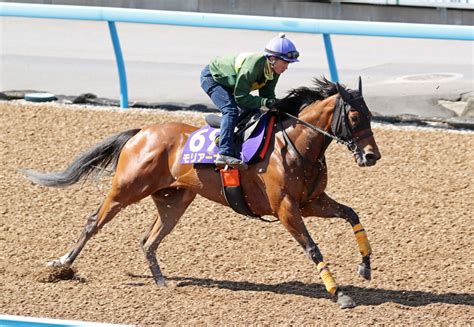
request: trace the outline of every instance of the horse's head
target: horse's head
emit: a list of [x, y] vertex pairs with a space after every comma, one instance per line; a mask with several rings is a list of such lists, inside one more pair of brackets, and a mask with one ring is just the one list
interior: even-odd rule
[[335, 108], [331, 127], [333, 134], [348, 143], [354, 154], [355, 159], [358, 165], [362, 167], [367, 166], [373, 166], [381, 157], [378, 147], [375, 141], [371, 127], [371, 114], [364, 100], [362, 93], [362, 86], [361, 79], [359, 76], [359, 81], [358, 90], [346, 89], [338, 83], [336, 83], [338, 91], [340, 95], [339, 103]]

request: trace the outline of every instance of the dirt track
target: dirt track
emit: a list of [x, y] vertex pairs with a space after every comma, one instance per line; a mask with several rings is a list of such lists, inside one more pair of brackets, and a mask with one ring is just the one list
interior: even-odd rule
[[19, 167], [49, 171], [62, 169], [78, 154], [105, 137], [123, 130], [158, 122], [182, 120], [197, 125], [203, 125], [202, 115], [172, 114], [159, 111], [148, 112], [75, 109], [0, 101], [0, 196], [0, 313], [81, 320], [145, 325], [336, 325], [398, 324], [407, 325], [472, 325], [474, 321], [474, 271], [472, 210], [474, 206], [474, 134], [424, 129], [405, 129], [378, 126], [373, 129], [383, 157], [376, 167], [362, 169], [357, 167], [343, 146], [333, 144], [327, 153], [330, 177], [328, 191], [334, 198], [353, 207], [360, 215], [373, 247], [373, 281], [367, 282], [358, 277], [354, 270], [361, 259], [350, 226], [341, 220], [308, 219], [307, 226], [331, 266], [336, 279], [359, 304], [354, 310], [341, 310], [328, 298], [313, 265], [282, 225], [257, 222], [235, 214], [229, 209], [198, 197], [185, 214], [175, 230], [164, 241], [158, 250], [162, 268], [170, 283], [167, 288], [158, 288], [154, 284], [137, 240], [153, 220], [156, 211], [150, 199], [126, 209], [89, 242], [75, 263], [79, 278], [55, 283], [37, 282], [37, 275], [44, 271], [44, 263], [64, 254], [81, 232], [86, 215], [95, 210], [107, 191], [109, 179], [77, 185], [67, 189], [49, 189], [33, 185], [16, 172]]

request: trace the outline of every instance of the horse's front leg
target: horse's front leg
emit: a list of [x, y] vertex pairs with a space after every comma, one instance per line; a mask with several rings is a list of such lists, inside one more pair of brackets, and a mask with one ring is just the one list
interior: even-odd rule
[[317, 264], [317, 268], [320, 276], [327, 290], [331, 295], [335, 296], [339, 305], [343, 308], [351, 308], [356, 306], [355, 302], [347, 295], [343, 293], [336, 283], [327, 264], [324, 261], [323, 256], [318, 247], [312, 239], [303, 221], [299, 208], [296, 203], [286, 196], [281, 203], [277, 212], [278, 217], [281, 222], [303, 248], [310, 259]]
[[337, 202], [329, 197], [326, 193], [322, 193], [316, 200], [309, 203], [302, 208], [301, 212], [304, 217], [308, 217], [313, 216], [329, 218], [332, 217], [339, 217], [344, 219], [350, 223], [354, 232], [357, 243], [362, 257], [362, 261], [358, 268], [358, 272], [360, 276], [367, 280], [371, 280], [371, 273], [370, 256], [372, 252], [370, 244], [368, 240], [367, 235], [360, 221], [358, 216], [353, 209]]

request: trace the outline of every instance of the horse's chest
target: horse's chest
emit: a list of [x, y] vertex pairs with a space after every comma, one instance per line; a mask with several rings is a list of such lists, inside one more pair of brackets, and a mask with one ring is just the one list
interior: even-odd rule
[[286, 186], [288, 191], [292, 193], [294, 197], [304, 202], [308, 199], [318, 195], [323, 192], [327, 185], [327, 172], [325, 163], [322, 162], [315, 165], [307, 166], [303, 166], [298, 173], [294, 174], [286, 180]]

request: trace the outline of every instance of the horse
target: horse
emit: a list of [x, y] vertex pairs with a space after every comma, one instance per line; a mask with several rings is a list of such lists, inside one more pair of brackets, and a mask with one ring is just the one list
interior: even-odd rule
[[[321, 77], [314, 79], [314, 86], [293, 89], [271, 109], [278, 117], [270, 143], [270, 149], [263, 159], [241, 172], [241, 183], [244, 194], [253, 194], [246, 198], [250, 210], [258, 216], [274, 216], [287, 230], [301, 246], [311, 261], [315, 264], [327, 291], [343, 309], [356, 306], [354, 300], [337, 285], [321, 252], [307, 230], [303, 218], [310, 217], [338, 217], [347, 221], [352, 227], [363, 260], [358, 266], [358, 274], [367, 280], [371, 278], [370, 256], [371, 248], [365, 231], [356, 212], [351, 208], [335, 201], [325, 193], [328, 177], [326, 162], [324, 154], [332, 140], [345, 144], [352, 153], [357, 164], [362, 167], [374, 166], [381, 156], [371, 128], [371, 114], [363, 97], [360, 76], [358, 89], [350, 89]], [[223, 205], [228, 205], [221, 191], [221, 179], [217, 167], [185, 164], [180, 163], [183, 147], [190, 134], [199, 128], [178, 122], [170, 122], [125, 131], [104, 140], [80, 155], [62, 172], [44, 173], [32, 170], [22, 170], [23, 174], [33, 183], [50, 187], [66, 187], [111, 167], [114, 174], [111, 187], [104, 201], [88, 218], [79, 238], [70, 250], [58, 259], [49, 263], [55, 267], [70, 267], [89, 239], [124, 208], [151, 195], [158, 212], [157, 217], [140, 240], [140, 244], [146, 258], [155, 283], [159, 286], [167, 285], [155, 253], [162, 240], [172, 231], [187, 208], [193, 201], [197, 194]]]

